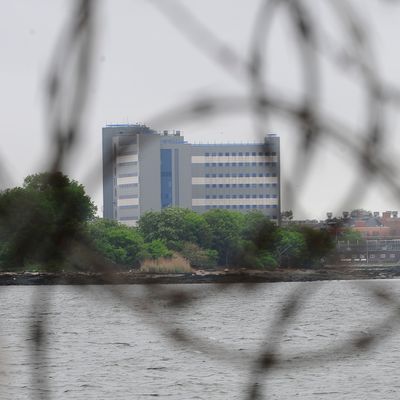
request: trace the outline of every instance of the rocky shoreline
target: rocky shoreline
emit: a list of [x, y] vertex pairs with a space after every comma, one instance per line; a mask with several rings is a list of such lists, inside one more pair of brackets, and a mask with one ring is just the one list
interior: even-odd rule
[[331, 266], [318, 269], [283, 269], [272, 271], [250, 271], [246, 270], [214, 271], [198, 271], [194, 273], [163, 274], [151, 273], [141, 273], [136, 271], [105, 273], [77, 272], [59, 272], [55, 273], [45, 272], [0, 272], [0, 285], [4, 286], [11, 285], [92, 285], [115, 284], [179, 284], [202, 283], [257, 283], [280, 282], [297, 282], [339, 280], [375, 279], [387, 279], [400, 278], [400, 265], [392, 266]]

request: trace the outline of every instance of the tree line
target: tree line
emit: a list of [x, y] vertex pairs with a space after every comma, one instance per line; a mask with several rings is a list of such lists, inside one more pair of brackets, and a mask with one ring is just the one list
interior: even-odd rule
[[136, 269], [144, 260], [167, 258], [178, 252], [195, 268], [213, 268], [218, 266], [269, 269], [280, 266], [305, 267], [319, 267], [335, 245], [328, 231], [299, 226], [279, 227], [259, 211], [243, 213], [222, 209], [212, 209], [200, 215], [189, 209], [171, 208], [148, 212], [141, 217], [136, 227], [129, 227], [118, 222], [95, 217], [96, 207], [81, 184], [60, 173], [42, 173], [26, 177], [22, 186], [0, 192], [0, 270], [46, 270], [93, 269], [90, 260], [80, 264], [73, 243], [84, 245], [119, 268]]

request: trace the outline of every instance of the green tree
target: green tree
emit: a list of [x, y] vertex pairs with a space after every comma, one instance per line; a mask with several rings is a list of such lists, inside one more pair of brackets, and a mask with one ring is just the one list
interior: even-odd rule
[[339, 233], [338, 240], [354, 242], [363, 240], [363, 238], [360, 232], [348, 228]]
[[23, 187], [18, 187], [0, 192], [0, 240], [2, 244], [0, 251], [0, 261], [2, 269], [25, 269], [31, 264], [39, 264], [47, 268], [60, 268], [67, 254], [70, 243], [78, 238], [86, 221], [94, 217], [96, 208], [90, 199], [85, 193], [84, 187], [61, 173], [45, 173], [28, 176], [24, 181]]
[[166, 258], [173, 256], [173, 252], [169, 250], [166, 246], [163, 241], [162, 241], [158, 239], [154, 240], [149, 243], [145, 243], [145, 257], [153, 259]]
[[197, 244], [188, 242], [184, 242], [182, 248], [180, 252], [183, 257], [187, 259], [192, 267], [203, 268], [212, 268], [217, 265], [218, 255], [217, 250], [205, 249], [200, 248]]
[[150, 253], [156, 251], [157, 244], [153, 242], [153, 245], [146, 248], [143, 238], [137, 229], [121, 224], [115, 221], [100, 219], [96, 219], [88, 224], [87, 231], [89, 242], [94, 248], [97, 251], [108, 260], [117, 264], [129, 267], [138, 267], [141, 261]]
[[306, 241], [302, 233], [292, 229], [285, 229], [279, 228], [276, 235], [277, 238], [275, 252], [277, 260], [280, 265], [291, 265], [296, 266], [300, 263], [301, 257], [305, 254], [306, 248]]
[[166, 208], [159, 212], [150, 211], [144, 214], [140, 219], [138, 225], [139, 230], [142, 234], [146, 242], [150, 242], [154, 240], [161, 240], [166, 244], [168, 248], [179, 251], [181, 249], [183, 242], [190, 242], [195, 243], [201, 247], [206, 248], [210, 244], [211, 232], [209, 227], [203, 216], [198, 214], [191, 210], [179, 208]]
[[248, 240], [252, 242], [258, 249], [265, 250], [271, 250], [274, 246], [276, 239], [277, 225], [273, 222], [266, 216], [260, 211], [251, 211], [251, 212], [244, 214], [243, 229], [242, 227], [241, 235], [244, 240]]
[[304, 238], [306, 246], [304, 253], [302, 256], [302, 266], [309, 267], [314, 267], [319, 266], [323, 263], [324, 259], [330, 255], [335, 247], [335, 242], [328, 230], [320, 230], [305, 226], [298, 228], [298, 232], [302, 234]]
[[207, 212], [203, 215], [208, 224], [211, 231], [211, 248], [217, 251], [219, 256], [219, 265], [226, 265], [233, 264], [241, 251], [241, 233], [243, 229], [244, 221], [244, 215], [238, 212], [235, 212], [222, 209], [215, 209]]

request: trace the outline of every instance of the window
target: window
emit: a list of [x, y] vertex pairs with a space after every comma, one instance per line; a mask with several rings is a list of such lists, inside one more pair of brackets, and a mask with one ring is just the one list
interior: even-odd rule
[[257, 188], [257, 184], [254, 183], [252, 184], [251, 185], [252, 188]]
[[256, 152], [252, 152], [252, 156], [256, 156]]
[[208, 179], [209, 175], [210, 174], [205, 174], [205, 178], [206, 176]]
[[237, 205], [233, 205], [232, 208], [236, 209], [237, 207]]
[[216, 184], [212, 184], [212, 188], [216, 188], [218, 186]]
[[230, 205], [227, 205], [226, 208], [229, 209], [230, 209]]
[[256, 177], [258, 175], [256, 173], [252, 173], [252, 177]]
[[218, 197], [215, 195], [213, 195], [212, 198], [215, 199]]
[[245, 187], [248, 188], [250, 187], [250, 184], [246, 184]]
[[216, 153], [214, 153], [210, 154], [214, 157], [216, 156]]
[[218, 163], [218, 166], [222, 167], [223, 165], [223, 163]]
[[237, 184], [232, 184], [232, 188], [236, 188], [237, 186]]
[[243, 188], [245, 186], [243, 184], [239, 184], [239, 188]]
[[227, 173], [226, 172], [225, 177], [230, 177], [230, 175], [231, 174]]
[[239, 205], [239, 208], [242, 209], [245, 207], [243, 205]]
[[263, 198], [263, 195], [261, 194], [260, 193], [259, 198]]
[[208, 184], [206, 184], [206, 188], [209, 188], [211, 186]]
[[248, 199], [250, 198], [250, 195], [248, 195], [244, 196]]
[[239, 195], [239, 198], [242, 199], [243, 197], [243, 195]]
[[250, 209], [250, 205], [246, 205], [245, 207], [246, 209]]
[[261, 177], [264, 175], [261, 173], [260, 172], [258, 176]]
[[256, 198], [258, 197], [254, 194], [253, 196], [252, 194], [252, 198]]
[[238, 174], [233, 173], [232, 176], [233, 177], [235, 177], [236, 179], [237, 175]]
[[205, 166], [208, 167], [209, 167], [209, 163], [205, 163]]
[[232, 165], [233, 167], [237, 165], [236, 164], [234, 161], [231, 165]]
[[217, 164], [216, 163], [212, 163], [212, 165], [214, 168]]
[[229, 194], [225, 196], [225, 198], [230, 199], [231, 196]]
[[258, 164], [259, 166], [263, 166], [263, 162], [259, 162]]
[[209, 155], [208, 151], [207, 153], [206, 151], [205, 156], [208, 157]]
[[245, 155], [248, 156], [251, 154], [248, 152], [246, 152]]
[[206, 195], [206, 199], [209, 199], [211, 197], [208, 195]]
[[240, 174], [237, 176], [242, 177], [243, 177], [243, 174]]
[[225, 184], [225, 187], [228, 188], [230, 187], [230, 184]]
[[251, 163], [247, 162], [246, 161], [245, 166], [250, 166], [250, 164]]
[[232, 198], [235, 199], [237, 198], [237, 195], [232, 195]]
[[253, 210], [254, 209], [258, 207], [256, 205], [252, 205]]
[[239, 168], [241, 166], [243, 166], [243, 164], [244, 163], [240, 162], [238, 164]]
[[248, 173], [245, 174], [246, 177], [250, 177], [250, 174]]
[[217, 175], [216, 174], [212, 174], [212, 177], [216, 177]]
[[223, 177], [223, 174], [221, 173], [217, 175], [220, 177]]
[[223, 153], [221, 151], [219, 154], [218, 152], [218, 156], [223, 156]]
[[256, 162], [252, 162], [251, 164], [252, 166], [256, 166], [258, 164]]
[[225, 156], [229, 156], [229, 152], [227, 152], [226, 151]]
[[244, 153], [240, 152], [239, 151], [238, 156], [243, 156], [243, 154]]
[[225, 186], [223, 184], [219, 184], [219, 188], [223, 188]]
[[276, 152], [272, 152], [271, 154], [272, 156], [276, 156]]
[[232, 156], [236, 156], [236, 153], [234, 152], [233, 151]]
[[259, 151], [258, 156], [263, 156], [263, 154], [264, 153], [260, 152]]
[[219, 195], [219, 199], [223, 199], [223, 195]]
[[230, 165], [227, 161], [225, 164], [225, 166], [229, 166]]

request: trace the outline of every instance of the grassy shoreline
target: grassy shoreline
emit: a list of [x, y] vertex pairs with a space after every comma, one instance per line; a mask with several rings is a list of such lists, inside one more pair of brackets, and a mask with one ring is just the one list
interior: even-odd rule
[[154, 273], [133, 271], [105, 273], [81, 272], [0, 272], [0, 286], [11, 285], [63, 285], [112, 284], [175, 284], [206, 283], [257, 283], [280, 282], [303, 282], [337, 280], [382, 279], [391, 279], [400, 278], [400, 266], [383, 266], [355, 267], [332, 266], [324, 268], [308, 270], [302, 269], [279, 269], [272, 271], [239, 270], [221, 271], [197, 271], [193, 273]]

